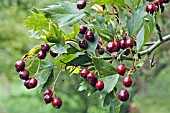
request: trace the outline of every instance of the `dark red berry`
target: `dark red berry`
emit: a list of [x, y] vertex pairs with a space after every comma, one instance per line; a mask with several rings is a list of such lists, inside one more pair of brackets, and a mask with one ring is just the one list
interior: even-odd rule
[[86, 5], [86, 1], [82, 0], [81, 0], [77, 2], [77, 8], [79, 9], [83, 9]]
[[16, 70], [17, 72], [22, 71], [24, 70], [25, 66], [25, 62], [21, 60], [17, 61], [15, 64]]
[[83, 40], [79, 41], [79, 47], [83, 49], [87, 49], [88, 45], [86, 39], [81, 39]]
[[122, 39], [118, 42], [120, 42], [120, 47], [121, 49], [125, 49], [126, 47], [126, 43], [125, 45], [126, 40], [124, 39]]
[[105, 54], [104, 53], [104, 50], [102, 49], [98, 49], [98, 53], [101, 55]]
[[150, 4], [146, 6], [146, 12], [153, 14], [152, 13], [154, 12], [153, 7], [153, 6], [154, 5]]
[[89, 41], [93, 42], [94, 40], [94, 35], [92, 31], [87, 31], [85, 34], [85, 38]]
[[39, 51], [37, 56], [38, 56], [39, 59], [45, 59], [46, 55], [46, 52], [40, 51]]
[[164, 12], [164, 6], [163, 2], [160, 6], [161, 10], [161, 13]]
[[148, 2], [152, 2], [154, 0], [147, 0]]
[[29, 79], [24, 82], [24, 86], [28, 89], [32, 89], [31, 88], [29, 85]]
[[56, 97], [57, 98], [53, 98], [52, 101], [52, 105], [56, 108], [60, 108], [62, 105], [62, 100], [60, 98]]
[[53, 94], [52, 90], [51, 89], [47, 89], [44, 93], [44, 97], [45, 95], [49, 95], [52, 96]]
[[129, 97], [129, 92], [127, 90], [123, 89], [124, 90], [120, 90], [118, 93], [118, 98], [122, 101], [127, 101]]
[[50, 46], [49, 45], [45, 43], [46, 44], [42, 44], [41, 47], [41, 51], [46, 52], [48, 52], [50, 50]]
[[29, 71], [27, 70], [23, 70], [25, 71], [20, 71], [19, 73], [19, 77], [24, 80], [27, 80], [29, 76]]
[[87, 68], [83, 68], [80, 72], [80, 76], [84, 78], [87, 78], [87, 75], [90, 73], [88, 69]]
[[28, 82], [28, 86], [31, 88], [35, 88], [37, 86], [37, 82], [36, 78], [32, 78], [28, 79], [29, 81]]
[[95, 84], [96, 89], [100, 91], [103, 90], [104, 86], [104, 85], [103, 81], [99, 80], [96, 82], [96, 86]]
[[90, 72], [87, 76], [88, 81], [90, 79], [95, 79], [95, 74]]
[[133, 40], [130, 38], [125, 41], [126, 48], [131, 47], [132, 48], [134, 44]]
[[153, 11], [156, 12], [158, 11], [158, 6], [154, 4], [152, 4]]
[[155, 0], [154, 3], [154, 4], [159, 5], [163, 3], [163, 0]]
[[120, 42], [118, 41], [119, 42], [115, 41], [114, 43], [116, 46], [116, 52], [118, 52], [119, 51], [121, 46], [120, 47]]
[[109, 42], [106, 47], [106, 50], [112, 53], [112, 52], [116, 52], [117, 47], [116, 46], [114, 42]]
[[86, 30], [87, 32], [87, 27], [83, 25], [81, 25], [80, 28], [80, 32], [78, 33], [83, 34], [85, 34]]
[[123, 75], [124, 75], [124, 74], [126, 71], [126, 66], [125, 68], [124, 64], [120, 64], [120, 65], [116, 67], [116, 70], [118, 74]]
[[89, 82], [91, 86], [95, 87], [97, 80], [97, 78], [91, 79], [93, 78], [89, 79]]
[[44, 97], [44, 101], [46, 104], [51, 103], [52, 99], [53, 99], [51, 95], [45, 95]]
[[130, 50], [128, 48], [124, 53], [124, 55], [128, 56], [130, 54]]
[[56, 57], [58, 54], [53, 52], [53, 51], [50, 50], [50, 54], [52, 57]]
[[132, 80], [130, 76], [125, 76], [127, 77], [124, 77], [122, 81], [124, 86], [126, 87], [130, 87], [132, 84]]
[[163, 3], [169, 3], [170, 0], [163, 0]]

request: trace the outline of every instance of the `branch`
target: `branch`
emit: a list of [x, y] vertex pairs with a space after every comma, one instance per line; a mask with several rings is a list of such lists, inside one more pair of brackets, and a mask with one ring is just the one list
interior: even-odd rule
[[155, 41], [155, 44], [154, 44], [147, 49], [140, 52], [139, 52], [141, 56], [146, 54], [150, 54], [152, 51], [165, 42], [169, 41], [170, 39], [170, 33], [169, 35], [162, 37], [162, 41], [160, 40], [159, 39], [156, 43]]
[[157, 32], [159, 36], [159, 38], [162, 42], [163, 41], [162, 36], [161, 30], [159, 25], [157, 23], [156, 25]]

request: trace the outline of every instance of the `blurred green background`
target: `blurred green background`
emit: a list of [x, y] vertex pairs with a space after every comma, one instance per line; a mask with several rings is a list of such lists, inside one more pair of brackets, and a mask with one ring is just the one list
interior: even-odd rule
[[[78, 92], [77, 89], [80, 82], [80, 77], [73, 76], [63, 83], [62, 88], [58, 90], [58, 95], [63, 99], [63, 105], [60, 110], [54, 108], [50, 105], [45, 105], [43, 99], [43, 95], [38, 92], [37, 89], [27, 90], [24, 86], [20, 79], [19, 81], [18, 75], [15, 71], [14, 67], [14, 63], [24, 55], [31, 48], [40, 43], [39, 41], [29, 37], [28, 29], [25, 28], [23, 22], [30, 14], [28, 10], [35, 6], [35, 7], [40, 8], [47, 6], [47, 5], [56, 3], [58, 0], [0, 0], [0, 58], [0, 113], [57, 113], [55, 112], [62, 113], [109, 113], [109, 110], [102, 108], [102, 102], [99, 98], [99, 95], [93, 95], [89, 97], [87, 96], [87, 92]], [[170, 81], [169, 77], [170, 69], [170, 63], [169, 59], [170, 55], [169, 42], [168, 42], [155, 51], [156, 55], [157, 64], [154, 68], [150, 68], [146, 60], [146, 65], [138, 72], [134, 78], [137, 81], [134, 87], [136, 90], [135, 94], [134, 94], [130, 108], [131, 113], [170, 113], [170, 90], [169, 85]], [[170, 7], [166, 6], [165, 12], [163, 13], [159, 22], [163, 32], [163, 36], [169, 33], [170, 25], [170, 15], [169, 13]], [[155, 40], [157, 36], [155, 31], [153, 35], [151, 40]], [[72, 1], [78, 1], [74, 0]]]

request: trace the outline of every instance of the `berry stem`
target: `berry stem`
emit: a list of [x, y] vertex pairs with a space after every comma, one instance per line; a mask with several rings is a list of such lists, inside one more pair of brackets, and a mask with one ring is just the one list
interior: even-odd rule
[[52, 85], [52, 89], [51, 87], [52, 91], [54, 91], [55, 85], [58, 79], [58, 78], [60, 75], [62, 71], [65, 67], [64, 65], [60, 70], [57, 76]]
[[37, 78], [40, 68], [40, 61], [42, 60], [39, 60], [38, 65], [38, 67], [34, 77]]
[[34, 57], [31, 63], [27, 68], [27, 70], [29, 70], [35, 60], [36, 57]]

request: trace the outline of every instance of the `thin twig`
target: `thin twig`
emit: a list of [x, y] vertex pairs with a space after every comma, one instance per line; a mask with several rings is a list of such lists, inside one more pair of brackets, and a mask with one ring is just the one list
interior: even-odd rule
[[42, 60], [39, 60], [38, 65], [38, 67], [34, 77], [37, 78], [40, 68], [40, 61]]
[[163, 40], [161, 30], [159, 25], [156, 23], [156, 27], [158, 35], [159, 35], [159, 38], [162, 42]]

